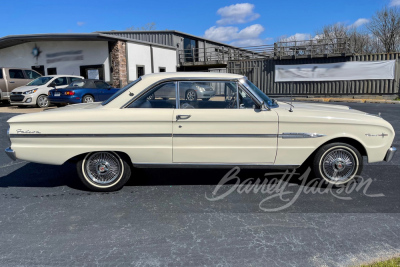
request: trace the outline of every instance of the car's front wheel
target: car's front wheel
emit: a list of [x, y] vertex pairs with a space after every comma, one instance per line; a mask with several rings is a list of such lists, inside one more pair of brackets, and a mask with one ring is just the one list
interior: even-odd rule
[[46, 95], [40, 95], [39, 97], [38, 95], [37, 102], [37, 106], [41, 108], [44, 108], [49, 106], [49, 101]]
[[77, 168], [78, 174], [81, 180], [86, 187], [93, 191], [104, 192], [109, 192], [121, 189], [129, 179], [131, 175], [131, 171], [130, 166], [126, 159], [118, 154], [117, 153], [104, 151], [105, 152], [95, 152], [87, 154], [86, 156], [77, 163]]
[[317, 178], [321, 178], [328, 183], [335, 185], [346, 184], [361, 174], [363, 166], [363, 158], [359, 151], [354, 147], [345, 143], [332, 143], [322, 146], [315, 155], [313, 163], [313, 171]]

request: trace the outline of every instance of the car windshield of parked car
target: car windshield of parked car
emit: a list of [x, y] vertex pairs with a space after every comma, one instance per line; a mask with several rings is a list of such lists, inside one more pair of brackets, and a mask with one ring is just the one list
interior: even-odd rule
[[103, 102], [102, 103], [103, 106], [106, 105], [116, 98], [122, 94], [127, 90], [129, 89], [140, 81], [141, 81], [141, 78], [138, 78], [138, 79], [130, 83], [121, 89], [119, 90], [109, 98]]
[[244, 81], [244, 85], [251, 88], [253, 91], [253, 92], [257, 94], [260, 99], [264, 100], [265, 104], [266, 104], [271, 107], [276, 106], [276, 104], [263, 92], [256, 86], [251, 82], [249, 80], [245, 79]]
[[28, 83], [27, 86], [39, 86], [44, 85], [50, 81], [53, 77], [40, 77]]

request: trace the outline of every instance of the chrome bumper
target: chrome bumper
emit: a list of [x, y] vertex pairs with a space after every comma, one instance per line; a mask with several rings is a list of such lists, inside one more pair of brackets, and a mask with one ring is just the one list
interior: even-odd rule
[[5, 153], [13, 160], [15, 161], [17, 159], [16, 156], [15, 151], [10, 148], [12, 147], [7, 148], [5, 149]]
[[387, 152], [387, 153], [384, 160], [387, 162], [391, 161], [393, 157], [397, 150], [395, 147], [391, 147]]

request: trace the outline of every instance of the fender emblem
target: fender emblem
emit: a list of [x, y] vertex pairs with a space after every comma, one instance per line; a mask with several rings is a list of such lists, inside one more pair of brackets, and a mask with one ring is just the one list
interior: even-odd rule
[[16, 130], [17, 134], [39, 134], [42, 132], [36, 131], [25, 130], [25, 131], [21, 129], [18, 129]]
[[384, 133], [383, 133], [381, 134], [365, 134], [366, 136], [371, 137], [380, 137], [384, 138], [384, 137], [389, 135]]

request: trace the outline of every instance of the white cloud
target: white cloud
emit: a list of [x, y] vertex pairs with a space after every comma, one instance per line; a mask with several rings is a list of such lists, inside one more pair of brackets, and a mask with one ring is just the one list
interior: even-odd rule
[[253, 4], [247, 3], [239, 3], [241, 4], [236, 4], [220, 8], [217, 12], [217, 14], [221, 15], [221, 19], [217, 21], [217, 24], [222, 25], [235, 24], [239, 24], [249, 22], [254, 20], [260, 17], [261, 16], [253, 11], [255, 6]]
[[[365, 18], [361, 18], [359, 19], [349, 26], [349, 28], [350, 28], [354, 27], [357, 28], [369, 22], [369, 20]], [[399, 6], [400, 4], [400, 0], [398, 0], [399, 2]]]
[[282, 42], [286, 42], [297, 41], [301, 41], [308, 40], [312, 39], [312, 38], [311, 34], [303, 33], [297, 33], [293, 35], [288, 37], [284, 37], [279, 40]]
[[78, 26], [82, 26], [86, 23], [84, 22], [78, 21], [77, 24]]
[[227, 42], [234, 41], [230, 44], [237, 46], [250, 46], [263, 45], [264, 41], [258, 37], [264, 31], [264, 27], [259, 24], [255, 24], [245, 28], [241, 30], [237, 27], [230, 26], [226, 27], [218, 27], [214, 26], [205, 31], [204, 37], [213, 40], [221, 42]]
[[391, 0], [390, 5], [391, 6], [400, 6], [400, 0]]

